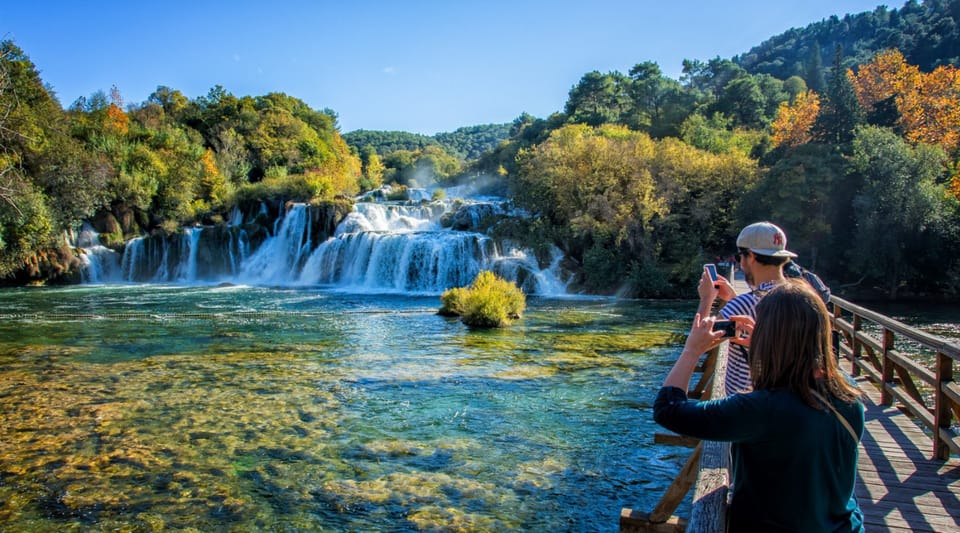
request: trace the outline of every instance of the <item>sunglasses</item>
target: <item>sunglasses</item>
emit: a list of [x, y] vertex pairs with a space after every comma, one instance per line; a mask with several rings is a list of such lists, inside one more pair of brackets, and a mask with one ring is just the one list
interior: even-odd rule
[[736, 261], [738, 262], [740, 261], [742, 257], [746, 257], [747, 255], [751, 253], [749, 249], [743, 248], [738, 248], [738, 250], [735, 256]]

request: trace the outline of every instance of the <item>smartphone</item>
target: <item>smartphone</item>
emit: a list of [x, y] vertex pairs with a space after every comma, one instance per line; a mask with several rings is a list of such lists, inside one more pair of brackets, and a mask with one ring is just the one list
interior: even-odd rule
[[715, 264], [708, 264], [710, 263], [704, 265], [704, 267], [707, 271], [712, 281], [715, 282], [718, 280], [718, 275], [717, 270]]
[[723, 331], [723, 337], [734, 337], [736, 334], [736, 322], [731, 320], [718, 320], [713, 324], [712, 331]]

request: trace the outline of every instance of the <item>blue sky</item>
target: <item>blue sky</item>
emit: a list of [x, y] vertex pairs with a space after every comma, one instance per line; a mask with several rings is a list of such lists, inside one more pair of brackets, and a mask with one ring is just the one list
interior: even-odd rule
[[80, 97], [117, 85], [126, 103], [141, 103], [161, 84], [196, 98], [218, 84], [237, 97], [280, 92], [299, 98], [315, 109], [331, 108], [338, 113], [341, 130], [400, 130], [431, 135], [470, 125], [510, 122], [524, 112], [541, 118], [562, 110], [570, 89], [589, 71], [626, 73], [637, 63], [654, 60], [670, 78], [679, 79], [683, 59], [731, 58], [792, 27], [801, 27], [828, 17], [872, 10], [879, 4], [899, 9], [903, 3], [881, 4], [874, 0], [764, 0], [690, 1], [603, 0], [374, 1], [368, 0], [266, 1], [60, 2], [38, 0], [7, 3], [0, 12], [0, 39], [11, 39], [28, 55], [65, 107]]

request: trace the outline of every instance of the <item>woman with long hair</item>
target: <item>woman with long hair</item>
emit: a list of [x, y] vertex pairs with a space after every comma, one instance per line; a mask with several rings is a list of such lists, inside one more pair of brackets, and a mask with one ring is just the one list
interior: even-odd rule
[[685, 393], [700, 356], [723, 341], [722, 332], [712, 332], [714, 318], [697, 314], [682, 353], [660, 389], [654, 405], [654, 420], [671, 431], [701, 439], [731, 442], [731, 500], [728, 515], [730, 531], [863, 531], [863, 517], [854, 495], [858, 456], [858, 443], [865, 424], [859, 389], [839, 368], [831, 347], [830, 315], [821, 299], [805, 282], [798, 280], [782, 284], [765, 295], [757, 306], [755, 323], [748, 317], [736, 317], [738, 335], [730, 340], [748, 347], [753, 391], [710, 401], [690, 401]]

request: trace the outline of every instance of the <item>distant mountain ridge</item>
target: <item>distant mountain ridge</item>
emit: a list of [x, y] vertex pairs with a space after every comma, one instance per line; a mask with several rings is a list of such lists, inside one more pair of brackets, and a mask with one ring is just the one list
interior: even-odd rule
[[414, 151], [433, 145], [441, 146], [446, 152], [463, 160], [475, 160], [483, 154], [490, 151], [510, 136], [512, 123], [468, 126], [462, 127], [452, 132], [444, 132], [431, 136], [400, 131], [356, 130], [342, 135], [344, 140], [359, 151], [366, 146], [372, 146], [382, 156], [399, 150]]

